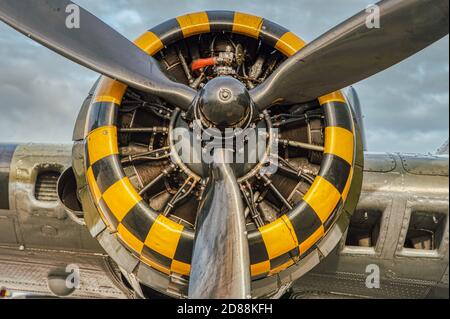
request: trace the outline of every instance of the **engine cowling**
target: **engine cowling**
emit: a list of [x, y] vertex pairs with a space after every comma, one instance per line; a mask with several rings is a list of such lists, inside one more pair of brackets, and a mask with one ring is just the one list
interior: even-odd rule
[[[195, 231], [197, 207], [205, 189], [209, 174], [201, 164], [189, 162], [175, 150], [174, 130], [180, 127], [192, 130], [192, 119], [201, 116], [186, 113], [153, 96], [138, 91], [103, 76], [95, 85], [80, 112], [74, 133], [73, 164], [78, 196], [83, 208], [85, 222], [91, 233], [119, 266], [134, 288], [144, 295], [147, 287], [173, 297], [186, 297]], [[296, 105], [274, 105], [268, 111], [254, 117], [255, 127], [269, 131], [262, 159], [253, 163], [243, 163], [238, 169], [238, 182], [247, 206], [246, 213], [252, 280], [252, 297], [278, 296], [295, 280], [317, 265], [336, 245], [344, 233], [359, 197], [362, 180], [362, 146], [360, 136], [350, 108], [341, 92], [335, 92], [313, 101]], [[143, 50], [155, 57], [173, 78], [198, 90], [216, 77], [229, 76], [238, 80], [250, 89], [261, 83], [280, 63], [303, 47], [304, 42], [291, 32], [266, 19], [238, 12], [211, 11], [188, 14], [165, 22], [146, 32], [134, 42]], [[277, 170], [266, 171], [274, 149], [276, 143]], [[247, 155], [252, 152], [251, 147], [243, 148]]]

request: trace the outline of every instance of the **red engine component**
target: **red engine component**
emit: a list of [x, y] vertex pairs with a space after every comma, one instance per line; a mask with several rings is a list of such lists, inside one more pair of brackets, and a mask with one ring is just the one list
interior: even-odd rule
[[203, 68], [207, 66], [211, 66], [216, 64], [216, 58], [212, 57], [208, 58], [204, 58], [198, 59], [193, 61], [191, 67], [192, 71], [194, 71]]

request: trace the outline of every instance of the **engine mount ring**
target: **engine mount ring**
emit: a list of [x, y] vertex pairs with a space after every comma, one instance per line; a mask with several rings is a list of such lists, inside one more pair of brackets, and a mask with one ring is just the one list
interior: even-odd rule
[[[103, 76], [93, 96], [86, 116], [84, 158], [86, 182], [98, 213], [109, 231], [143, 263], [167, 275], [174, 273], [189, 277], [194, 231], [154, 211], [143, 200], [124, 173], [119, 158], [116, 121], [118, 109], [128, 86]], [[303, 198], [295, 208], [271, 223], [249, 232], [252, 281], [257, 280], [280, 272], [307, 256], [309, 251], [324, 237], [335, 222], [343, 207], [351, 185], [356, 152], [355, 129], [351, 111], [340, 91], [318, 98], [325, 115], [325, 151], [319, 174]], [[278, 25], [260, 17], [232, 11], [211, 11], [188, 14], [167, 21], [146, 32], [135, 41], [136, 45], [152, 56], [168, 45], [187, 37], [203, 33], [227, 31], [259, 39], [278, 50], [286, 56], [290, 56], [302, 48], [305, 43], [293, 33]]]

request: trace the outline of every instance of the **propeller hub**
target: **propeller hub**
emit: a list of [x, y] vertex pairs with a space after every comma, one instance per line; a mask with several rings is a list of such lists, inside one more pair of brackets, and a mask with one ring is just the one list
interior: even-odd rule
[[246, 123], [250, 116], [252, 109], [252, 101], [248, 91], [242, 83], [236, 79], [228, 76], [221, 76], [213, 79], [206, 84], [199, 93], [197, 105], [197, 115], [205, 126], [223, 129], [230, 127], [242, 127]]

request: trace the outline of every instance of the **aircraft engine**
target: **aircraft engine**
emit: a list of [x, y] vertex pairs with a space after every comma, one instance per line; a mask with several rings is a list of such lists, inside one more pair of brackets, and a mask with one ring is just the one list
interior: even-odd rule
[[[78, 198], [84, 213], [84, 220], [91, 233], [117, 264], [133, 288], [143, 297], [158, 292], [171, 297], [182, 298], [187, 297], [199, 208], [207, 195], [211, 172], [203, 162], [194, 160], [207, 154], [210, 144], [204, 142], [194, 145], [196, 136], [214, 125], [222, 133], [222, 126], [258, 132], [253, 136], [246, 137], [242, 145], [230, 143], [235, 155], [245, 159], [233, 165], [244, 209], [250, 264], [252, 298], [280, 296], [292, 282], [317, 265], [337, 244], [345, 232], [359, 196], [362, 180], [362, 147], [358, 128], [344, 96], [338, 91], [301, 104], [275, 104], [266, 110], [260, 110], [249, 102], [242, 110], [225, 109], [220, 105], [209, 105], [207, 93], [197, 98], [204, 99], [188, 110], [177, 108], [168, 101], [106, 77], [100, 77], [82, 107], [74, 130], [73, 169]], [[188, 14], [165, 22], [144, 33], [134, 43], [158, 61], [163, 71], [172, 79], [199, 91], [223, 81], [226, 88], [218, 92], [224, 101], [236, 90], [253, 89], [265, 81], [280, 64], [306, 44], [293, 33], [266, 19], [238, 12], [210, 11]], [[258, 141], [257, 148], [252, 145], [252, 137]]]

